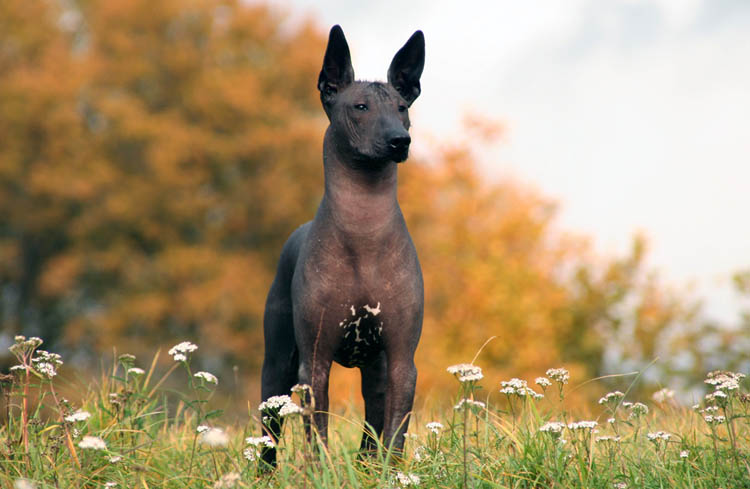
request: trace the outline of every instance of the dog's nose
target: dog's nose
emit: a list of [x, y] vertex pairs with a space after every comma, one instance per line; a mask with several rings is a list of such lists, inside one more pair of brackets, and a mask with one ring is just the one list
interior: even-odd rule
[[410, 145], [411, 139], [409, 135], [399, 136], [390, 138], [389, 143], [390, 147], [394, 150], [398, 150], [400, 151], [406, 149]]

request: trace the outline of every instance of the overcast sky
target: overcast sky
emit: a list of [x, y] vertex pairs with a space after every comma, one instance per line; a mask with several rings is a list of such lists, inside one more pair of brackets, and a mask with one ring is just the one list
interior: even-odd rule
[[603, 254], [623, 253], [635, 231], [643, 231], [650, 240], [650, 262], [669, 283], [679, 286], [694, 282], [710, 316], [735, 321], [739, 302], [730, 287], [730, 274], [750, 264], [750, 0], [594, 0], [458, 2], [454, 0], [357, 2], [325, 0], [277, 0], [297, 18], [310, 14], [325, 31], [335, 23], [341, 24], [349, 42], [356, 76], [361, 79], [383, 79], [393, 54], [417, 28], [425, 32], [427, 53], [422, 95], [410, 112], [415, 128], [441, 138], [457, 137], [467, 110], [501, 122], [509, 129], [505, 140], [482, 162], [487, 173], [495, 177], [512, 176], [533, 186], [560, 204], [560, 226], [592, 236], [597, 250]]

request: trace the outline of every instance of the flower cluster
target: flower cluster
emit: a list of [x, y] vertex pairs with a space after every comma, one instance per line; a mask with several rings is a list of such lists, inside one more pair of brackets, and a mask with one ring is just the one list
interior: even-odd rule
[[482, 369], [479, 367], [472, 364], [464, 364], [453, 365], [447, 368], [448, 372], [456, 376], [457, 380], [462, 383], [467, 382], [474, 382], [483, 379]]
[[98, 437], [88, 435], [83, 437], [81, 441], [78, 444], [79, 447], [83, 449], [106, 450], [107, 446], [104, 440]]
[[258, 437], [246, 437], [245, 442], [250, 446], [243, 450], [243, 455], [246, 460], [253, 462], [257, 460], [259, 455], [259, 448], [264, 447], [273, 448], [275, 445], [272, 439], [268, 436], [262, 436]]
[[176, 345], [169, 350], [167, 353], [173, 357], [174, 361], [181, 362], [186, 362], [189, 354], [198, 349], [198, 346], [188, 341], [184, 341]]
[[514, 395], [521, 397], [526, 397], [527, 395], [535, 399], [541, 399], [544, 397], [542, 394], [536, 393], [533, 389], [529, 388], [526, 381], [517, 378], [513, 378], [508, 381], [501, 381], [501, 387], [500, 392], [509, 396]]
[[202, 380], [208, 383], [211, 383], [216, 385], [218, 384], [218, 380], [216, 376], [208, 372], [202, 371], [195, 373], [193, 376]]
[[426, 428], [431, 432], [435, 434], [439, 434], [440, 432], [444, 427], [441, 423], [433, 421], [426, 424]]
[[550, 386], [551, 382], [548, 378], [544, 377], [538, 377], [535, 379], [535, 383], [541, 387], [543, 389]]
[[303, 412], [302, 408], [293, 401], [289, 395], [281, 395], [279, 396], [272, 396], [270, 397], [259, 405], [258, 410], [265, 413], [275, 414], [281, 417], [297, 414], [302, 414]]
[[609, 393], [608, 393], [603, 397], [599, 399], [598, 404], [603, 405], [616, 406], [626, 395], [620, 391], [614, 391]]
[[465, 406], [472, 408], [484, 409], [486, 407], [485, 403], [466, 398], [462, 398], [454, 407], [454, 410], [461, 410]]
[[65, 417], [64, 420], [71, 423], [82, 421], [84, 421], [91, 417], [91, 415], [88, 411], [78, 410], [77, 411]]
[[57, 368], [63, 364], [61, 356], [55, 353], [50, 353], [44, 350], [37, 350], [36, 355], [32, 360], [33, 368], [40, 374], [50, 379], [57, 375]]
[[409, 473], [406, 474], [399, 471], [396, 473], [396, 477], [399, 483], [402, 487], [414, 486], [418, 486], [420, 484], [421, 480], [417, 475]]
[[551, 368], [546, 371], [546, 375], [553, 380], [561, 384], [567, 384], [570, 378], [568, 370], [564, 368]]
[[653, 401], [659, 403], [664, 403], [673, 400], [675, 396], [675, 392], [671, 389], [667, 388], [663, 388], [655, 392], [652, 396]]
[[595, 429], [598, 424], [598, 421], [580, 421], [574, 422], [569, 423], [567, 427], [572, 431], [587, 430], [591, 431]]
[[623, 402], [621, 406], [629, 410], [629, 419], [637, 419], [643, 416], [649, 412], [648, 408], [645, 404], [638, 402], [633, 403], [629, 402]]
[[671, 435], [669, 433], [662, 431], [656, 431], [658, 432], [653, 432], [647, 433], [647, 438], [651, 441], [657, 442], [661, 440], [666, 441], [668, 441]]
[[546, 423], [539, 428], [539, 432], [549, 433], [559, 435], [565, 427], [564, 423], [551, 421]]
[[229, 437], [227, 433], [223, 430], [219, 428], [210, 428], [201, 432], [201, 442], [205, 443], [211, 447], [222, 447], [227, 445], [229, 441]]

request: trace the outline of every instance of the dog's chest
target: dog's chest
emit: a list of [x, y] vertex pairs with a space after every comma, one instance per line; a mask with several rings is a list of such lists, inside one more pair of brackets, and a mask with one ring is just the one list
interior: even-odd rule
[[366, 304], [358, 308], [354, 305], [350, 305], [344, 318], [338, 322], [340, 337], [339, 346], [334, 355], [336, 361], [346, 367], [360, 367], [372, 362], [382, 349], [382, 338], [383, 326], [381, 304], [380, 301], [375, 305]]

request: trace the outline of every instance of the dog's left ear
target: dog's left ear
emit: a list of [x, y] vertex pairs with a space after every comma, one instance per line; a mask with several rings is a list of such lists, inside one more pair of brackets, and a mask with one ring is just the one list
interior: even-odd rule
[[397, 52], [392, 61], [388, 71], [388, 81], [402, 96], [407, 102], [409, 106], [414, 102], [421, 92], [420, 79], [424, 66], [425, 56], [425, 42], [423, 32], [419, 30], [413, 34], [402, 48]]

